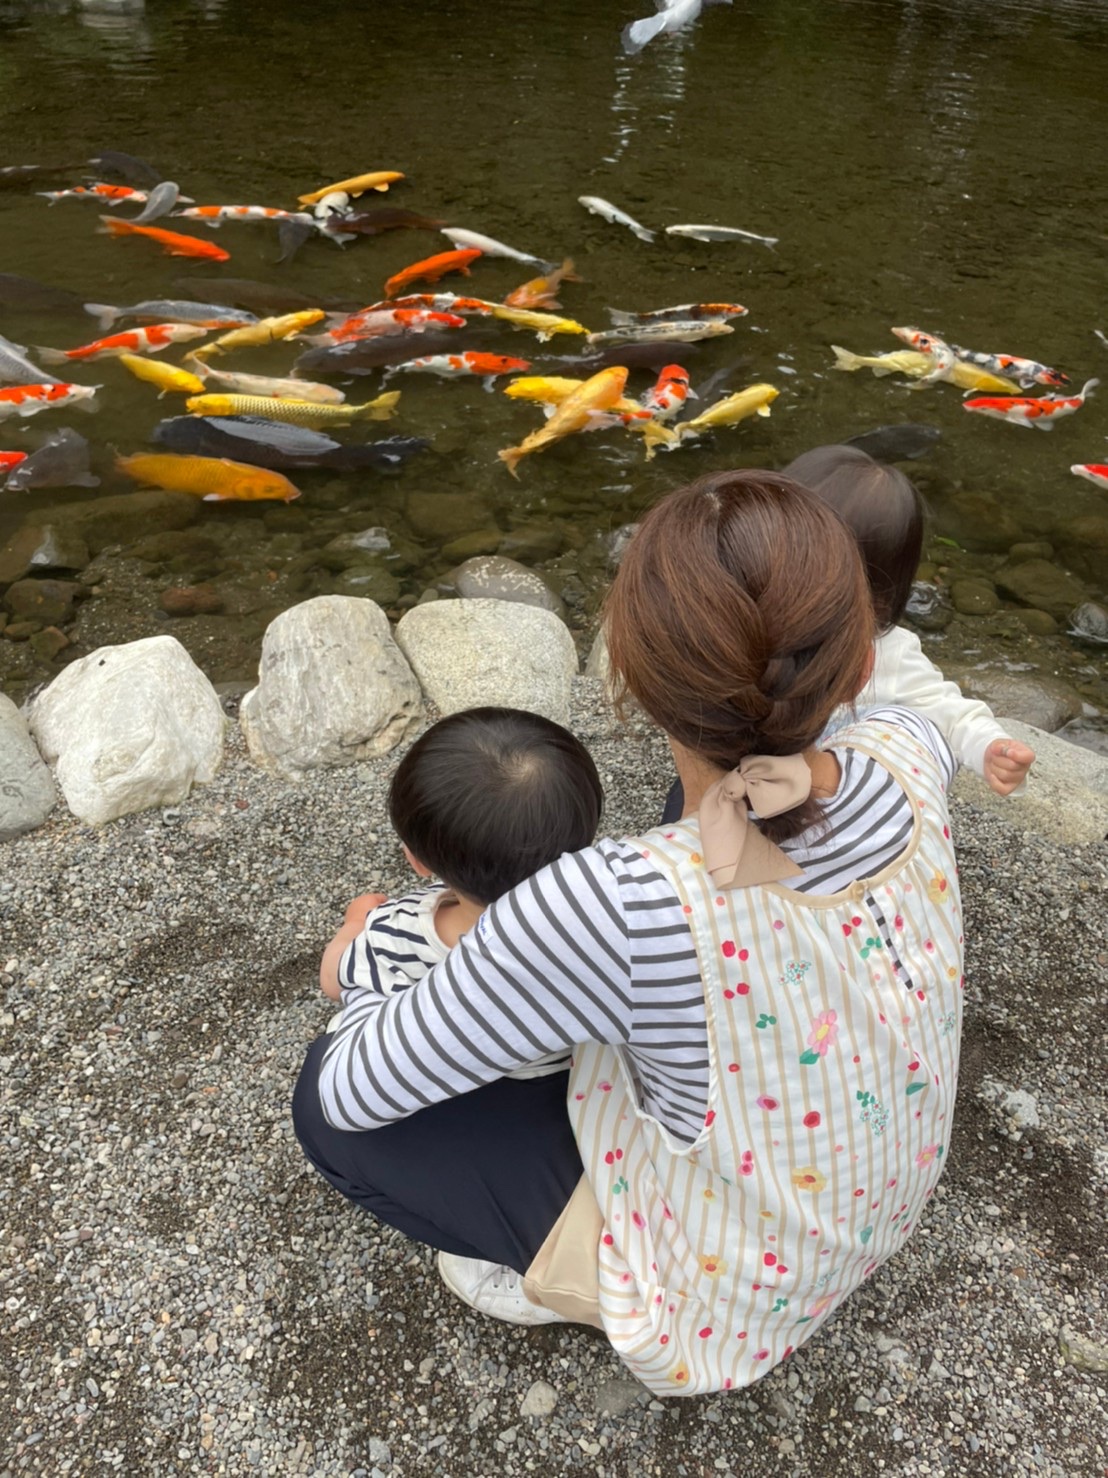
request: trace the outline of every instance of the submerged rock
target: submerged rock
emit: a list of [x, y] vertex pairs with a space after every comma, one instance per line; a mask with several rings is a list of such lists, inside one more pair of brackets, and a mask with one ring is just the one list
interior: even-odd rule
[[1063, 618], [1086, 598], [1085, 588], [1077, 578], [1046, 560], [1037, 558], [1003, 566], [995, 573], [996, 584], [1001, 593], [1028, 606], [1045, 611], [1058, 618]]
[[293, 777], [311, 769], [348, 764], [387, 753], [416, 727], [421, 717], [419, 684], [392, 637], [386, 615], [372, 600], [331, 594], [307, 601], [286, 610], [271, 623], [264, 636], [258, 685], [243, 698], [239, 717], [251, 757], [265, 768]]
[[469, 559], [442, 577], [437, 585], [441, 593], [453, 593], [464, 599], [486, 598], [528, 605], [562, 614], [565, 607], [539, 575], [513, 560], [499, 555], [487, 555]]
[[466, 493], [413, 490], [408, 494], [405, 505], [405, 514], [414, 534], [441, 543], [488, 528], [493, 524], [490, 508], [480, 497]]
[[63, 504], [43, 511], [43, 524], [64, 527], [81, 538], [93, 555], [110, 546], [131, 544], [150, 533], [167, 529], [182, 529], [196, 521], [201, 515], [202, 501], [187, 494], [153, 488], [86, 501]]
[[43, 526], [26, 526], [18, 530], [0, 551], [0, 586], [11, 584], [32, 573], [52, 570], [77, 571], [84, 569], [89, 564], [90, 552], [84, 541], [71, 529], [51, 523]]
[[124, 645], [103, 647], [67, 667], [29, 707], [29, 727], [47, 761], [54, 766], [56, 780], [71, 811], [87, 824], [98, 824], [154, 806], [172, 805], [184, 800], [193, 784], [211, 782], [221, 762], [225, 720], [218, 697], [207, 679], [175, 638], [163, 634]]
[[1000, 718], [1013, 718], [1047, 732], [1054, 732], [1067, 722], [1081, 714], [1084, 706], [1080, 695], [1063, 680], [1041, 673], [1016, 673], [994, 668], [959, 668], [952, 664], [945, 674], [959, 684], [965, 694], [985, 701]]
[[1069, 620], [1070, 633], [1083, 639], [1099, 644], [1108, 642], [1108, 609], [1094, 602], [1084, 602], [1070, 613]]
[[75, 603], [89, 594], [87, 589], [79, 583], [54, 579], [22, 579], [11, 585], [4, 596], [4, 606], [15, 620], [33, 620], [45, 625], [59, 624], [72, 616]]
[[52, 778], [35, 745], [23, 716], [9, 698], [0, 693], [0, 841], [5, 841], [40, 826], [57, 800]]
[[937, 586], [929, 582], [915, 581], [912, 585], [904, 613], [905, 619], [918, 629], [924, 631], [942, 631], [949, 625], [952, 619], [952, 611], [944, 601], [942, 593]]
[[956, 579], [951, 585], [950, 594], [953, 607], [959, 614], [973, 616], [990, 615], [999, 608], [1000, 603], [994, 587], [991, 583], [981, 578]]
[[489, 704], [515, 707], [543, 714], [561, 724], [567, 723], [572, 678], [577, 674], [577, 655], [573, 640], [565, 625], [552, 612], [498, 600], [440, 600], [417, 606], [403, 617], [397, 629], [397, 641], [408, 658], [428, 698], [445, 714], [469, 707]]

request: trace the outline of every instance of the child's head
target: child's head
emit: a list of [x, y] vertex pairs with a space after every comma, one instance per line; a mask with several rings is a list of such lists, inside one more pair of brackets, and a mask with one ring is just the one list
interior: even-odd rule
[[854, 533], [861, 552], [871, 590], [876, 621], [880, 632], [897, 625], [903, 614], [921, 554], [923, 537], [923, 507], [920, 495], [908, 478], [895, 468], [878, 463], [863, 451], [846, 445], [829, 445], [812, 449], [795, 459], [783, 470], [785, 475], [804, 485], [833, 507]]
[[582, 849], [593, 841], [602, 809], [603, 793], [595, 766], [585, 747], [563, 727], [537, 714], [507, 708], [483, 707], [458, 712], [438, 722], [416, 741], [399, 765], [389, 792], [390, 822], [411, 856], [467, 900], [487, 905], [565, 853]]

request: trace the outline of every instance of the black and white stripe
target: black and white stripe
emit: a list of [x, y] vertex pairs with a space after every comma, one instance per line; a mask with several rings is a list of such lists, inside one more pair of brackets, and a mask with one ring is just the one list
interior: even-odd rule
[[[702, 1128], [708, 1092], [708, 1051], [704, 1001], [696, 953], [682, 909], [667, 880], [639, 850], [620, 841], [605, 840], [581, 852], [564, 856], [494, 904], [461, 943], [414, 988], [384, 999], [370, 987], [346, 992], [347, 1009], [325, 1055], [319, 1085], [328, 1122], [338, 1129], [371, 1129], [497, 1078], [549, 1052], [588, 1040], [626, 1047], [642, 1089], [643, 1106], [677, 1136], [690, 1142]], [[859, 751], [833, 745], [843, 773], [836, 794], [824, 804], [824, 825], [785, 845], [805, 874], [789, 884], [800, 891], [830, 894], [880, 872], [903, 852], [914, 826], [914, 805], [884, 768]], [[883, 709], [867, 715], [908, 730], [933, 753], [949, 783], [956, 768], [947, 743], [928, 721], [905, 709]]]

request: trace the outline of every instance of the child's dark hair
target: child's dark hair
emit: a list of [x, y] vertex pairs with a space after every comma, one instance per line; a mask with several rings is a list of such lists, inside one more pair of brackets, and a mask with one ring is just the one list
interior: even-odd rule
[[389, 792], [389, 815], [396, 833], [414, 856], [458, 893], [480, 903], [489, 904], [564, 853], [580, 850], [593, 842], [603, 804], [603, 792], [593, 760], [582, 744], [563, 727], [537, 714], [508, 708], [483, 707], [458, 712], [439, 721], [416, 741], [400, 763]]
[[862, 450], [842, 444], [817, 447], [792, 460], [782, 474], [810, 489], [831, 506], [851, 529], [858, 543], [871, 590], [875, 616], [880, 633], [892, 629], [902, 618], [922, 551], [924, 515], [922, 499], [911, 481], [895, 468], [877, 462]]

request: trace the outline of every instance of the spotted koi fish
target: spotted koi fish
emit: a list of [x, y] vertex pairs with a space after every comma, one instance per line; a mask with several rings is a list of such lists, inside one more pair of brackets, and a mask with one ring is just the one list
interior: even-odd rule
[[744, 306], [733, 303], [694, 303], [641, 312], [632, 312], [609, 307], [607, 311], [613, 322], [618, 325], [684, 322], [705, 319], [725, 320], [734, 317], [746, 316], [749, 310]]
[[1083, 387], [1080, 393], [1072, 396], [1050, 396], [1039, 398], [1021, 397], [999, 398], [983, 397], [962, 402], [965, 410], [1027, 427], [1050, 430], [1056, 421], [1075, 412], [1084, 405], [1086, 398], [1099, 383], [1098, 379], [1090, 379]]
[[60, 363], [122, 356], [126, 354], [156, 354], [174, 344], [204, 337], [208, 329], [195, 325], [172, 323], [163, 323], [121, 332], [69, 350], [39, 347], [38, 354], [47, 363]]
[[939, 337], [909, 326], [892, 328], [893, 335], [918, 352], [932, 357], [934, 366], [928, 373], [920, 377], [912, 388], [917, 389], [950, 378], [951, 372], [957, 361], [957, 357], [951, 347]]
[[463, 328], [467, 320], [460, 315], [421, 308], [401, 308], [393, 310], [367, 310], [350, 316], [335, 328], [317, 336], [313, 342], [324, 343], [339, 342], [411, 332], [423, 332], [432, 328]]
[[20, 451], [0, 451], [0, 473], [6, 474], [27, 459], [28, 453]]
[[0, 419], [11, 417], [26, 418], [46, 409], [72, 406], [88, 412], [96, 411], [95, 395], [100, 386], [87, 386], [63, 382], [58, 383], [16, 386], [0, 390]]
[[104, 183], [98, 183], [87, 187], [81, 186], [63, 190], [36, 192], [43, 198], [47, 198], [52, 206], [62, 199], [71, 198], [106, 202], [110, 209], [122, 203], [145, 204], [148, 198], [147, 192], [129, 187]]
[[1073, 464], [1070, 469], [1071, 473], [1084, 478], [1102, 488], [1108, 489], [1108, 464]]
[[302, 212], [292, 212], [281, 209], [250, 205], [203, 205], [172, 212], [173, 217], [201, 221], [214, 230], [227, 221], [278, 222], [291, 220], [312, 223], [312, 217]]
[[402, 372], [435, 374], [444, 377], [478, 376], [483, 379], [485, 389], [491, 391], [495, 378], [501, 375], [525, 372], [531, 368], [530, 362], [522, 359], [479, 352], [468, 352], [456, 355], [435, 355], [413, 359], [391, 367], [384, 374], [385, 379]]
[[670, 420], [681, 408], [689, 397], [696, 398], [696, 393], [690, 389], [688, 372], [680, 365], [672, 364], [661, 369], [656, 384], [641, 397], [641, 405], [655, 420], [663, 423]]
[[977, 366], [991, 374], [1014, 380], [1022, 389], [1037, 384], [1048, 386], [1061, 386], [1071, 383], [1067, 375], [1036, 361], [1011, 355], [976, 352], [951, 344], [951, 349], [959, 361]]

